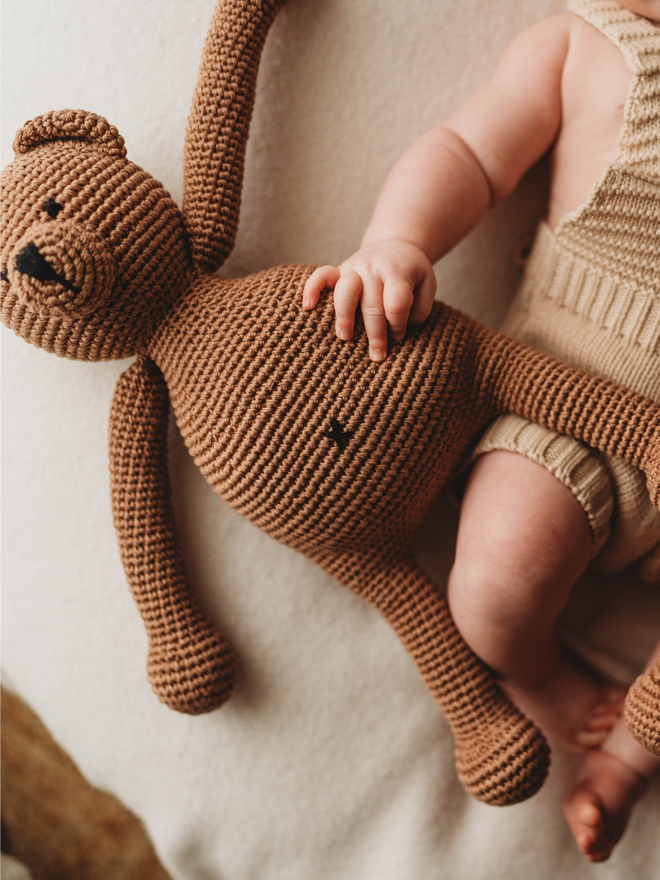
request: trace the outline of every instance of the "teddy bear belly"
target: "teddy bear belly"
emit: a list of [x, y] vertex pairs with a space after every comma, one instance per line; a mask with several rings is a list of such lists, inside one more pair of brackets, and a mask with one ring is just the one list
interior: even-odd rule
[[190, 315], [184, 323], [188, 331], [175, 345], [159, 345], [152, 355], [165, 375], [178, 425], [198, 466], [214, 489], [237, 511], [282, 542], [308, 552], [323, 544], [367, 541], [375, 530], [383, 541], [409, 542], [433, 499], [459, 461], [475, 429], [469, 388], [472, 378], [469, 321], [446, 307], [437, 307], [428, 322], [395, 346], [385, 363], [376, 364], [369, 360], [366, 336], [359, 321], [353, 341], [342, 344], [335, 336], [332, 302], [326, 294], [318, 308], [309, 313], [300, 309], [301, 275], [269, 279], [276, 296], [263, 296], [252, 308], [244, 286], [250, 279], [237, 282], [222, 306], [223, 318], [214, 323], [202, 307], [196, 333], [190, 333]]

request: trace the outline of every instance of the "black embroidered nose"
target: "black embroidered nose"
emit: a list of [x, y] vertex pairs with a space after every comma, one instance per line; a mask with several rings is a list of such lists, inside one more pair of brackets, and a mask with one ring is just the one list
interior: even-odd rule
[[343, 431], [341, 424], [338, 420], [332, 418], [331, 422], [332, 430], [328, 432], [324, 432], [324, 436], [335, 441], [341, 450], [345, 449], [351, 436], [354, 433], [349, 431], [347, 432]]
[[32, 242], [25, 247], [16, 257], [15, 266], [16, 270], [24, 274], [41, 281], [54, 281], [59, 283], [66, 289], [75, 293], [80, 293], [80, 288], [74, 286], [64, 277], [59, 275], [47, 261], [39, 251], [36, 245]]

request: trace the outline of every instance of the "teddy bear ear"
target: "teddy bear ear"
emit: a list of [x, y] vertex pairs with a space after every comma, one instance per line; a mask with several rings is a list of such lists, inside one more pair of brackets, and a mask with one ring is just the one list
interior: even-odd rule
[[46, 142], [59, 140], [88, 142], [107, 154], [122, 158], [126, 156], [124, 140], [115, 127], [110, 125], [103, 117], [81, 110], [63, 110], [48, 112], [29, 121], [17, 132], [13, 145], [14, 153], [23, 154]]

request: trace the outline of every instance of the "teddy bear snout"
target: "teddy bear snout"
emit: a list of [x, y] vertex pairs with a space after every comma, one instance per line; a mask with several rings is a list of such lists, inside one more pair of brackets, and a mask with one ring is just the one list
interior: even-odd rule
[[71, 221], [36, 224], [30, 227], [17, 244], [9, 261], [8, 277], [11, 287], [22, 301], [29, 304], [42, 314], [76, 317], [94, 309], [111, 294], [115, 273], [114, 260], [106, 242], [93, 231]]

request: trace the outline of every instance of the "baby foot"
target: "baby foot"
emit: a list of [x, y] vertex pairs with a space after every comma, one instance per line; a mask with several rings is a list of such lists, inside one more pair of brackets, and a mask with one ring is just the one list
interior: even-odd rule
[[503, 688], [515, 703], [555, 744], [572, 753], [583, 753], [589, 749], [597, 748], [605, 739], [622, 713], [626, 689], [605, 684], [576, 665], [569, 658], [563, 657], [551, 674], [535, 686], [523, 686], [507, 680], [500, 682]]
[[586, 756], [579, 775], [579, 781], [566, 798], [564, 812], [579, 849], [592, 862], [601, 862], [606, 860], [624, 832], [632, 809], [647, 787], [648, 779], [638, 773], [619, 757], [604, 750], [593, 750]]

